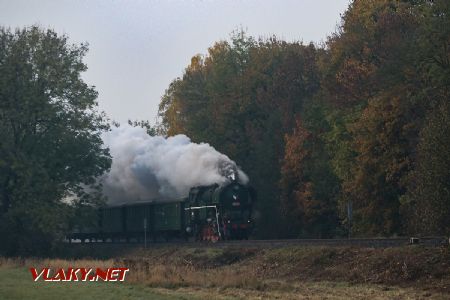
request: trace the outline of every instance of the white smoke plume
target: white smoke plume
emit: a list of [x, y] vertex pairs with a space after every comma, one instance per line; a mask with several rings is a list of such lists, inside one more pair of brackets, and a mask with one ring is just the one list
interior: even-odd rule
[[115, 128], [103, 135], [103, 140], [110, 149], [112, 160], [111, 170], [102, 178], [104, 194], [108, 197], [108, 204], [112, 205], [117, 204], [150, 201], [166, 201], [187, 196], [190, 188], [195, 186], [227, 183], [234, 175], [243, 184], [248, 183], [248, 178], [244, 172], [238, 168], [236, 164], [225, 155], [217, 151], [207, 143], [198, 144], [191, 142], [187, 136], [181, 135], [165, 138], [161, 136], [150, 137], [143, 128], [126, 125]]

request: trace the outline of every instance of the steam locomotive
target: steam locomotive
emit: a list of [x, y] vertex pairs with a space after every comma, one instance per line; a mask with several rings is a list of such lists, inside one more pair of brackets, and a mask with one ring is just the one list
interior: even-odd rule
[[98, 212], [97, 219], [92, 226], [77, 226], [69, 236], [68, 240], [78, 239], [82, 241], [118, 241], [122, 240], [131, 241], [140, 241], [144, 239], [165, 239], [180, 238], [198, 241], [210, 241], [244, 239], [248, 239], [253, 227], [252, 214], [252, 208], [256, 198], [255, 190], [235, 180], [223, 185], [200, 186], [191, 188], [188, 197], [180, 199], [168, 199], [116, 206], [109, 206], [101, 208]]

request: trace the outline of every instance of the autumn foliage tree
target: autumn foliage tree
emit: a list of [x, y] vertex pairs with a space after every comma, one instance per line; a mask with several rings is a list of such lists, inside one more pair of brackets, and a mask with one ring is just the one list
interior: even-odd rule
[[330, 237], [334, 236], [339, 225], [337, 215], [336, 198], [333, 190], [336, 186], [336, 181], [327, 163], [329, 162], [321, 153], [320, 137], [306, 129], [302, 121], [298, 118], [292, 133], [285, 135], [285, 151], [283, 161], [281, 168], [281, 178], [280, 182], [281, 190], [281, 202], [283, 210], [283, 214], [286, 218], [286, 227], [287, 231], [291, 237]]
[[[206, 141], [238, 162], [248, 173], [260, 196], [256, 217], [260, 236], [301, 236], [318, 237], [346, 235], [346, 229], [359, 236], [389, 236], [410, 233], [445, 233], [448, 225], [443, 216], [447, 214], [449, 182], [443, 166], [447, 166], [448, 141], [436, 133], [443, 134], [449, 124], [446, 115], [449, 93], [449, 2], [442, 0], [430, 1], [354, 0], [344, 14], [341, 26], [327, 41], [324, 47], [284, 42], [275, 38], [255, 40], [241, 32], [234, 33], [230, 41], [220, 41], [210, 48], [205, 56], [195, 55], [182, 77], [174, 80], [163, 97], [160, 106], [161, 125], [168, 134], [186, 133], [196, 141]], [[346, 208], [350, 203], [353, 208], [351, 217]]]
[[[401, 215], [402, 201], [408, 190], [409, 183], [415, 164], [420, 132], [434, 94], [439, 91], [437, 87], [430, 89], [430, 79], [435, 77], [435, 73], [431, 77], [425, 76], [424, 63], [430, 60], [429, 56], [435, 49], [419, 49], [418, 42], [430, 35], [423, 32], [432, 19], [430, 10], [440, 10], [442, 20], [447, 16], [442, 2], [415, 1], [354, 1], [344, 17], [341, 31], [329, 40], [329, 56], [325, 56], [323, 85], [333, 107], [340, 111], [331, 121], [340, 124], [343, 117], [346, 125], [340, 127], [341, 134], [345, 139], [331, 140], [331, 142], [346, 146], [346, 163], [342, 163], [341, 151], [333, 152], [335, 166], [346, 166], [347, 172], [340, 170], [342, 182], [342, 202], [353, 201], [354, 213], [354, 227], [355, 233], [367, 235], [390, 235], [404, 232], [409, 215]], [[442, 36], [436, 40], [445, 41]], [[438, 31], [444, 31], [442, 27]]]
[[304, 103], [309, 102], [319, 87], [319, 80], [316, 62], [317, 50], [313, 45], [291, 44], [279, 41], [275, 38], [257, 41], [248, 37], [242, 32], [237, 32], [232, 36], [231, 43], [225, 41], [219, 42], [209, 49], [208, 55], [193, 57], [182, 78], [174, 80], [161, 100], [160, 111], [163, 126], [168, 134], [185, 133], [195, 141], [206, 141], [238, 162], [250, 176], [252, 183], [258, 190], [257, 217], [259, 233], [266, 236], [276, 236], [285, 232], [282, 227], [283, 219], [281, 215], [279, 191], [280, 161], [284, 154], [284, 134], [290, 132], [294, 125], [294, 113], [301, 111]]

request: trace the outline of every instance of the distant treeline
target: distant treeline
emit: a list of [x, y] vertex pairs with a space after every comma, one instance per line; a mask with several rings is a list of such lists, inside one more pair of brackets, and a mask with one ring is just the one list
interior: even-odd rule
[[258, 192], [257, 215], [257, 234], [261, 237], [322, 237], [345, 236], [350, 229], [353, 236], [387, 236], [409, 234], [449, 234], [450, 225], [450, 2], [446, 0], [426, 1], [361, 0], [353, 2], [343, 16], [341, 26], [323, 45], [289, 43], [275, 38], [255, 39], [240, 31], [234, 33], [229, 41], [216, 42], [205, 55], [195, 55], [182, 76], [171, 83], [160, 103], [160, 130], [169, 135], [185, 133], [196, 142], [207, 142], [234, 160], [249, 174], [252, 184]]

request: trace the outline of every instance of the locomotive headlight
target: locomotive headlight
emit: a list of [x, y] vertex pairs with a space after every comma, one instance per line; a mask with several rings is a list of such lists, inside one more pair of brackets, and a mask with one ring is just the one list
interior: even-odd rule
[[187, 233], [191, 233], [192, 229], [189, 225], [187, 228], [186, 226], [186, 231]]

